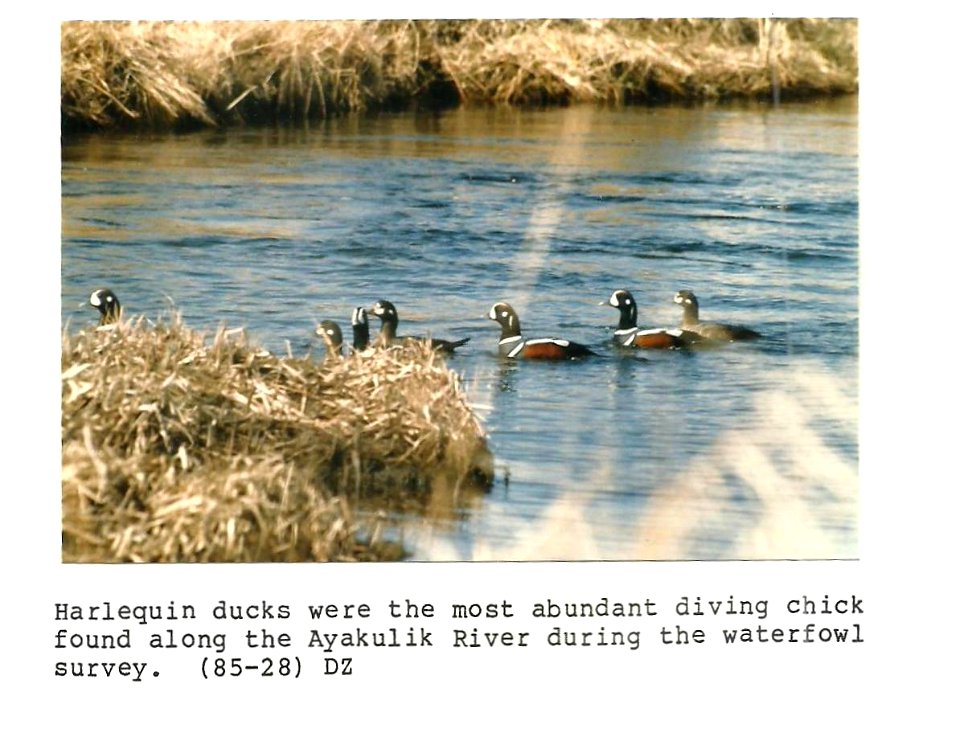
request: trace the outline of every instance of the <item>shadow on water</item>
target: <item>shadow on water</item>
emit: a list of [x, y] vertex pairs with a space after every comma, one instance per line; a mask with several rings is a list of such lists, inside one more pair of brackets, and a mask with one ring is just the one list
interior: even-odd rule
[[[590, 474], [558, 486], [556, 496], [523, 518], [514, 512], [532, 503], [519, 501], [509, 487], [522, 489], [531, 470], [525, 467], [511, 471], [510, 483], [499, 482], [487, 512], [480, 512], [471, 539], [450, 537], [428, 521], [416, 523], [407, 536], [439, 559], [460, 560], [638, 559], [851, 558], [857, 554], [857, 404], [854, 377], [811, 361], [762, 380], [748, 410], [731, 416], [730, 426], [719, 430], [693, 430], [684, 419], [641, 422], [630, 408], [631, 427], [616, 425], [597, 432], [594, 448], [585, 465]], [[610, 396], [614, 406], [629, 406], [635, 396], [629, 391], [646, 366], [617, 360]], [[643, 483], [643, 474], [654, 463], [660, 474], [669, 468], [670, 451], [678, 447], [693, 451], [676, 470]], [[535, 475], [552, 468], [550, 455], [541, 457]], [[502, 528], [501, 519], [516, 520], [513, 528]], [[623, 451], [620, 458], [608, 454], [610, 450]]]
[[[398, 306], [402, 333], [472, 338], [449, 362], [463, 376], [469, 397], [489, 432], [498, 478], [489, 494], [440, 482], [421, 508], [364, 500], [359, 503], [419, 559], [632, 558], [838, 558], [857, 554], [857, 116], [854, 102], [826, 104], [703, 108], [512, 110], [487, 109], [345, 118], [301, 129], [254, 129], [172, 136], [83, 136], [64, 140], [62, 169], [62, 317], [76, 328], [93, 320], [83, 303], [94, 286], [111, 285], [131, 313], [157, 317], [173, 301], [191, 327], [245, 326], [254, 339], [276, 353], [313, 348], [313, 326], [326, 317], [348, 324], [352, 308], [386, 297]], [[697, 291], [704, 318], [750, 325], [764, 334], [762, 341], [705, 352], [622, 353], [610, 344], [615, 316], [598, 304], [620, 287], [634, 291], [641, 326], [676, 326], [680, 316], [671, 296], [681, 287]], [[571, 363], [501, 363], [496, 354], [497, 328], [484, 314], [501, 299], [518, 309], [526, 336], [561, 336], [592, 346], [601, 356]]]

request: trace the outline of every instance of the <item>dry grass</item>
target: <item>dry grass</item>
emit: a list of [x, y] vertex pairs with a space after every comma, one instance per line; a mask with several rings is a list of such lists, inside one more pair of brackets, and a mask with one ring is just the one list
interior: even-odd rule
[[784, 95], [849, 93], [857, 90], [856, 24], [830, 21], [711, 20], [662, 21], [485, 21], [468, 26], [445, 51], [442, 64], [465, 100], [486, 100], [520, 104], [560, 102], [637, 102], [668, 99], [698, 100], [736, 97], [767, 98]]
[[400, 556], [397, 546], [361, 540], [348, 499], [384, 491], [398, 497], [426, 496], [438, 476], [456, 488], [473, 481], [489, 482], [491, 464], [483, 432], [466, 403], [457, 376], [421, 344], [316, 364], [308, 359], [278, 357], [247, 344], [243, 337], [222, 330], [210, 344], [177, 321], [151, 328], [142, 321], [62, 337], [63, 551], [64, 561], [282, 561], [380, 559]]
[[102, 128], [132, 122], [164, 127], [180, 123], [215, 124], [245, 119], [320, 117], [363, 108], [399, 95], [411, 96], [418, 68], [417, 34], [412, 22], [183, 22], [179, 23], [139, 22], [65, 23], [62, 27], [61, 104], [64, 118]]
[[850, 93], [857, 89], [857, 26], [855, 21], [807, 20], [703, 19], [699, 20], [493, 21], [184, 22], [172, 23], [70, 22], [62, 25], [61, 110], [65, 126], [102, 128], [136, 125], [160, 127], [317, 119], [346, 112], [419, 103], [474, 103], [543, 104], [581, 102], [631, 102]]

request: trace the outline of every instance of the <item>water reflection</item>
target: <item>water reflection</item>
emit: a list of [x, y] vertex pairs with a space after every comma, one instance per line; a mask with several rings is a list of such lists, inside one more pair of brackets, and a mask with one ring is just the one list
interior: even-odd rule
[[[844, 429], [855, 441], [858, 415], [854, 384], [815, 362], [769, 380], [769, 390], [754, 397], [753, 409], [735, 428], [722, 432], [680, 473], [651, 492], [638, 507], [629, 502], [604, 497], [598, 492], [614, 487], [622, 472], [612, 457], [599, 454], [592, 472], [594, 493], [567, 488], [552, 504], [508, 534], [475, 528], [480, 534], [467, 543], [449, 538], [425, 522], [407, 532], [412, 544], [428, 543], [433, 559], [454, 560], [638, 559], [642, 560], [848, 558], [857, 556], [857, 468], [855, 459], [842, 453], [850, 448], [829, 441], [828, 430]], [[627, 431], [607, 428], [605, 444], [595, 450], [618, 448], [616, 437]]]

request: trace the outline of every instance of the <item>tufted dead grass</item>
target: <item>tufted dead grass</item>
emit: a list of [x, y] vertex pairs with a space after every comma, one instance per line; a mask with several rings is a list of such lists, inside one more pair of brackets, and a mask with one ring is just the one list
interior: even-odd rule
[[492, 466], [483, 430], [467, 404], [457, 376], [422, 343], [317, 363], [307, 358], [279, 357], [248, 344], [240, 332], [221, 330], [210, 343], [177, 320], [152, 327], [142, 320], [62, 336], [62, 454], [63, 554], [64, 561], [310, 561], [387, 559], [401, 556], [399, 547], [362, 534], [350, 503], [379, 493], [407, 499], [427, 496], [440, 478], [456, 491], [489, 482]]
[[562, 20], [162, 22], [67, 22], [61, 26], [61, 107], [63, 124], [69, 128], [213, 126], [237, 123], [268, 123], [313, 120], [352, 111], [417, 104], [564, 104], [576, 102], [624, 103], [666, 100], [704, 100], [743, 97], [768, 99], [856, 92], [858, 80], [856, 20], [814, 19], [618, 19], [610, 20]]

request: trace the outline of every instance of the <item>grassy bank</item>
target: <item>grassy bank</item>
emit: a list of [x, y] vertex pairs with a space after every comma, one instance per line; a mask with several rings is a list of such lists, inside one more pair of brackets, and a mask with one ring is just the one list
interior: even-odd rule
[[457, 376], [423, 345], [322, 362], [273, 355], [248, 344], [243, 338], [221, 331], [210, 344], [178, 322], [150, 327], [142, 321], [106, 330], [85, 330], [62, 338], [62, 441], [63, 557], [65, 561], [275, 561], [376, 560], [400, 557], [399, 547], [362, 535], [351, 513], [351, 500], [379, 494], [415, 500], [426, 497], [440, 483], [456, 495], [471, 484], [488, 482], [493, 472], [484, 434], [464, 398]]
[[420, 105], [497, 104], [639, 103], [672, 100], [793, 97], [850, 93], [857, 90], [857, 27], [855, 21], [819, 20], [696, 19], [692, 20], [620, 20], [248, 22], [107, 23], [71, 22], [62, 25], [61, 112], [65, 129], [144, 126], [161, 128], [311, 120], [352, 111]]

